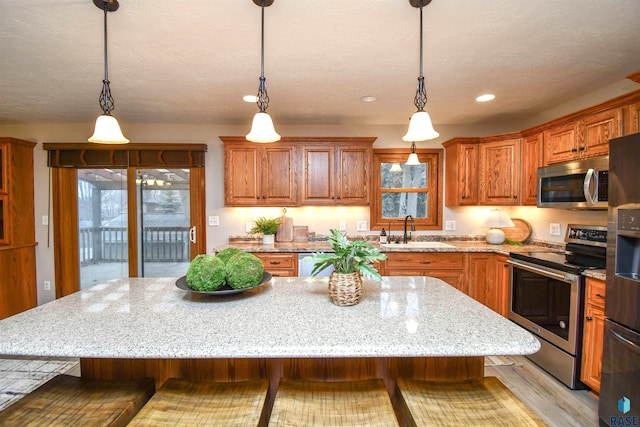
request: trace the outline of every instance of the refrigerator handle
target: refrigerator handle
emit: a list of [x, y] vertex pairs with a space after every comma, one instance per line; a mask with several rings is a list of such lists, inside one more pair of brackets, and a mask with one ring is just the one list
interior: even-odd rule
[[611, 334], [616, 338], [633, 349], [635, 352], [640, 353], [640, 347], [639, 345], [624, 337], [612, 330]]
[[[586, 200], [589, 205], [595, 205], [597, 200], [598, 177], [593, 168], [589, 168], [585, 176], [583, 185], [583, 189], [584, 195]], [[590, 191], [591, 183], [593, 179], [593, 191]]]

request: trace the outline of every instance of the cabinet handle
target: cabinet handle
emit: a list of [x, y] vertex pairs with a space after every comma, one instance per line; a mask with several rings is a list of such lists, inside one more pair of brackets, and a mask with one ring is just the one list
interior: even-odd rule
[[509, 267], [509, 264], [505, 263], [502, 265], [505, 267]]
[[595, 296], [599, 298], [605, 299], [605, 296], [599, 293], [596, 293]]
[[578, 148], [572, 148], [571, 151], [573, 152], [577, 152], [578, 150]]
[[586, 151], [586, 146], [583, 146], [579, 148], [579, 150], [584, 151]]
[[341, 196], [338, 196], [337, 199], [341, 199]]
[[273, 265], [278, 265], [282, 262], [276, 261], [270, 261], [270, 264]]
[[590, 316], [587, 316], [586, 319], [587, 321], [591, 321], [594, 319]]
[[421, 264], [431, 264], [431, 261], [426, 261], [422, 260], [424, 261], [420, 261]]
[[516, 199], [519, 197], [517, 195], [513, 195], [513, 198]]

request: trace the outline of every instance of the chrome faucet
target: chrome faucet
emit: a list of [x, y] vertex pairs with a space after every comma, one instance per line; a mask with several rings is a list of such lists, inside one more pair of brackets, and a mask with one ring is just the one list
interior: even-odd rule
[[414, 219], [411, 215], [407, 215], [404, 220], [404, 228], [403, 243], [407, 243], [408, 240], [407, 235], [407, 221], [410, 217], [411, 221], [411, 231], [416, 231]]
[[392, 221], [389, 221], [388, 226], [388, 233], [387, 240], [389, 243], [393, 243], [392, 238], [391, 229], [391, 225]]

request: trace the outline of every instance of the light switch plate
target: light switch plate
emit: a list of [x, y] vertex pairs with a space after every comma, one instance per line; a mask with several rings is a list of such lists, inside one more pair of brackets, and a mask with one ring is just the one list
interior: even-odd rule
[[448, 231], [455, 231], [456, 229], [456, 221], [454, 220], [446, 220], [445, 223], [445, 230]]
[[339, 223], [339, 231], [346, 231], [346, 222], [345, 220], [341, 220]]
[[561, 234], [561, 229], [560, 224], [556, 223], [550, 223], [550, 235], [555, 236], [560, 236]]
[[255, 224], [254, 222], [250, 221], [249, 221], [245, 223], [245, 231], [246, 233], [250, 233], [253, 228]]
[[368, 225], [367, 221], [357, 221], [357, 231], [367, 231], [368, 227]]

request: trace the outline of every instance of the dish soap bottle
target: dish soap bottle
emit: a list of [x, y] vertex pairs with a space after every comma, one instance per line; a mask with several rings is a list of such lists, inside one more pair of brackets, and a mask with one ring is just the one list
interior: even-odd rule
[[386, 244], [387, 242], [387, 234], [384, 228], [382, 228], [379, 239], [379, 242], [382, 244]]

